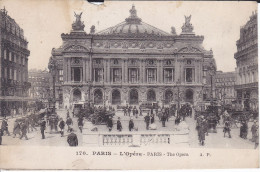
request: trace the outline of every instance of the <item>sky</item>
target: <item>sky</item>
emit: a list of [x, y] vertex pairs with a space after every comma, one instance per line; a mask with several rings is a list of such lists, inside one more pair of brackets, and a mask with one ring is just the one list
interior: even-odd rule
[[176, 28], [177, 34], [181, 34], [181, 28], [185, 20], [184, 16], [192, 15], [191, 22], [194, 27], [195, 35], [204, 35], [204, 40], [203, 44], [206, 50], [212, 49], [217, 66], [217, 70], [222, 70], [223, 72], [234, 71], [236, 66], [236, 62], [233, 55], [236, 51], [236, 42], [239, 38], [240, 31], [240, 27], [246, 24], [252, 14], [257, 8], [257, 2], [240, 2], [236, 1], [228, 2], [199, 2], [191, 1], [193, 2], [181, 1], [177, 2], [161, 1], [162, 2], [154, 1], [108, 1], [103, 5], [94, 5], [82, 0], [0, 0], [0, 5], [1, 9], [5, 6], [8, 13], [20, 26], [24, 31], [25, 36], [29, 43], [28, 48], [31, 52], [29, 58], [29, 69], [37, 68], [38, 69], [43, 69], [47, 68], [52, 48], [57, 48], [62, 45], [61, 34], [71, 32], [71, 23], [75, 20], [74, 11], [77, 13], [83, 12], [82, 16], [85, 26], [85, 30], [88, 34], [91, 26], [95, 24], [96, 32], [100, 31], [124, 21], [129, 15], [132, 4], [136, 7], [138, 17], [144, 22], [170, 33], [172, 25]]

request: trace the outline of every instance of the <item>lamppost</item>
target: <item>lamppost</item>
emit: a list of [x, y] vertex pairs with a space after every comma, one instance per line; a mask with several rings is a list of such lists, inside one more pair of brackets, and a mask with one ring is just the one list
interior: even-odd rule
[[177, 116], [179, 116], [180, 104], [180, 95], [181, 93], [179, 88], [181, 84], [180, 79], [178, 79], [177, 83], [176, 81], [177, 93], [177, 104], [178, 102], [177, 111]]
[[49, 61], [49, 66], [48, 64], [49, 71], [50, 71], [53, 78], [53, 101], [52, 99], [53, 105], [53, 112], [55, 112], [55, 106], [56, 102], [55, 93], [55, 84], [56, 80], [55, 77], [56, 79], [57, 67], [58, 67], [57, 60], [52, 57], [51, 57]]

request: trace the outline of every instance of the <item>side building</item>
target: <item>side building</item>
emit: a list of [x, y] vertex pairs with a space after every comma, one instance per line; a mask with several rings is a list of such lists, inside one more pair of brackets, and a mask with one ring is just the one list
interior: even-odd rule
[[216, 74], [216, 83], [215, 81], [216, 87], [216, 97], [219, 101], [220, 104], [225, 105], [231, 105], [236, 99], [235, 82], [236, 84], [236, 73], [234, 72], [227, 72], [217, 71]]
[[17, 111], [21, 112], [21, 108], [25, 110], [29, 99], [28, 96], [28, 89], [30, 88], [30, 84], [28, 81], [28, 56], [30, 55], [30, 51], [28, 49], [28, 41], [24, 38], [24, 34], [23, 29], [19, 27], [15, 20], [10, 17], [5, 9], [0, 9], [0, 46], [1, 44], [0, 53], [1, 56], [0, 61], [0, 102], [1, 116], [10, 115], [14, 109]]
[[28, 80], [31, 84], [31, 88], [29, 90], [29, 97], [34, 100], [37, 101], [42, 102], [46, 107], [50, 104], [49, 103], [51, 96], [51, 86], [52, 88], [51, 82], [52, 82], [50, 73], [46, 70], [29, 69], [29, 75]]
[[[137, 16], [137, 12], [134, 5], [130, 10], [130, 16], [121, 23], [99, 32], [95, 34], [95, 28], [93, 25], [89, 35], [84, 30], [84, 25], [81, 19], [81, 15], [76, 15], [76, 20], [72, 25], [72, 31], [68, 34], [62, 34], [63, 45], [59, 48], [52, 50], [52, 57], [50, 58], [49, 67], [54, 67], [57, 61], [56, 83], [56, 97], [63, 96], [63, 107], [71, 107], [73, 104], [83, 102], [91, 102], [97, 105], [139, 105], [143, 103], [157, 103], [161, 105], [177, 104], [188, 102], [194, 105], [214, 96], [215, 84], [215, 75], [216, 67], [212, 50], [205, 50], [202, 44], [205, 37], [195, 35], [191, 21], [191, 16], [185, 17], [185, 22], [182, 27], [181, 35], [177, 35], [173, 26], [170, 34], [144, 22]], [[62, 88], [62, 95], [58, 95], [58, 89]]]
[[235, 89], [237, 93], [237, 101], [241, 106], [243, 108], [247, 110], [258, 110], [258, 44], [257, 13], [253, 13], [251, 17], [250, 15], [250, 20], [246, 24], [240, 28], [240, 38], [236, 43], [237, 47], [237, 51], [234, 56], [236, 60], [237, 67], [236, 68], [237, 80], [236, 84]]

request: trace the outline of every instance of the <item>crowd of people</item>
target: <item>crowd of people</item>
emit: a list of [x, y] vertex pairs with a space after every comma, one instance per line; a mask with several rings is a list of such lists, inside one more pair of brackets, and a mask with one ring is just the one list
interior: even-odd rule
[[[78, 140], [73, 127], [73, 121], [72, 117], [76, 117], [77, 125], [81, 134], [83, 132], [84, 122], [87, 118], [88, 115], [84, 115], [85, 111], [81, 111], [76, 115], [73, 110], [71, 115], [69, 109], [67, 111], [67, 115], [65, 120], [57, 115], [57, 113], [49, 111], [46, 111], [44, 115], [37, 115], [33, 113], [24, 117], [15, 119], [14, 122], [12, 135], [14, 138], [18, 136], [21, 139], [29, 140], [28, 139], [27, 133], [36, 131], [38, 126], [41, 132], [41, 139], [45, 139], [45, 132], [48, 125], [50, 129], [50, 134], [59, 133], [61, 137], [64, 137], [66, 131], [68, 135], [67, 141], [70, 146], [78, 146]], [[189, 104], [185, 104], [175, 113], [177, 111], [173, 111], [168, 107], [163, 107], [151, 108], [148, 112], [146, 108], [146, 113], [143, 112], [144, 109], [129, 106], [125, 106], [123, 109], [124, 116], [129, 116], [129, 123], [124, 127], [119, 116], [116, 121], [113, 121], [113, 115], [110, 115], [105, 122], [109, 132], [113, 130], [116, 123], [116, 130], [119, 132], [123, 131], [123, 128], [126, 127], [128, 131], [138, 131], [138, 125], [135, 125], [134, 117], [135, 119], [142, 117], [143, 119], [146, 130], [153, 130], [157, 129], [156, 120], [159, 120], [163, 128], [164, 127], [175, 124], [166, 124], [171, 116], [175, 116], [175, 123], [177, 125], [187, 117], [192, 117], [193, 108]], [[196, 129], [198, 133], [198, 138], [200, 145], [204, 146], [205, 144], [206, 137], [211, 129], [214, 133], [217, 125], [220, 125], [220, 116], [210, 111], [206, 115], [204, 114], [196, 115]], [[249, 119], [245, 115], [241, 115], [238, 122], [240, 123], [240, 137], [243, 139], [247, 139], [248, 133], [250, 131], [252, 132], [252, 137], [251, 141], [255, 143], [255, 148], [257, 148], [259, 143], [259, 130], [258, 121], [254, 120], [250, 130], [248, 128]], [[231, 131], [233, 125], [234, 127], [234, 120], [231, 114], [225, 110], [221, 115], [222, 120], [223, 134], [224, 137], [232, 138]], [[0, 145], [2, 142], [2, 135], [11, 135], [9, 131], [7, 118], [3, 118], [0, 131]], [[88, 109], [88, 113], [98, 114], [101, 113], [106, 113], [109, 111], [116, 111], [111, 107], [92, 107], [92, 109]]]

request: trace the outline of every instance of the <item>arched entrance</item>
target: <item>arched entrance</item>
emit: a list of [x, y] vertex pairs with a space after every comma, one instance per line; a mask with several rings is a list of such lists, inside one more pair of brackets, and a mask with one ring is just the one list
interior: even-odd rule
[[132, 89], [131, 91], [130, 89], [129, 96], [129, 103], [132, 104], [138, 104], [138, 91], [136, 89]]
[[94, 91], [94, 103], [95, 105], [99, 105], [103, 103], [103, 94], [101, 90], [99, 89], [98, 89]]
[[73, 92], [73, 101], [77, 102], [81, 100], [81, 91], [79, 89], [75, 89]]
[[121, 104], [121, 95], [120, 91], [116, 90], [113, 90], [112, 93], [112, 103], [113, 105], [117, 104]]
[[154, 102], [156, 101], [156, 94], [154, 90], [149, 90], [147, 93], [147, 101]]
[[194, 103], [193, 102], [193, 90], [191, 89], [187, 89], [189, 90], [186, 90], [185, 94], [186, 102]]
[[173, 92], [171, 90], [167, 90], [166, 92], [165, 90], [165, 104], [170, 104], [168, 103], [172, 102], [173, 98]]

